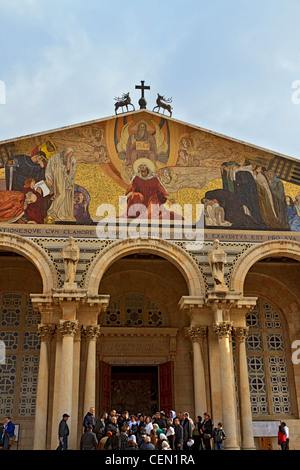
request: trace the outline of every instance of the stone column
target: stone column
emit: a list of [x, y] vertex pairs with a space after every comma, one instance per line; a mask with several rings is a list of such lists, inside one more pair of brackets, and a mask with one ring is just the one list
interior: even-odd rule
[[41, 340], [39, 365], [38, 380], [36, 404], [35, 424], [34, 433], [34, 439], [33, 450], [46, 450], [46, 440], [47, 436], [46, 427], [48, 415], [48, 403], [49, 371], [49, 361], [48, 354], [50, 339], [54, 332], [54, 325], [50, 324], [40, 324], [38, 327], [38, 334]]
[[236, 327], [234, 330], [234, 337], [235, 337], [238, 350], [238, 377], [239, 393], [240, 415], [241, 437], [241, 448], [244, 450], [255, 450], [254, 438], [253, 433], [252, 415], [250, 395], [247, 360], [245, 340], [248, 334], [249, 328], [247, 327]]
[[84, 407], [84, 413], [88, 412], [91, 407], [95, 408], [96, 396], [96, 341], [100, 333], [100, 326], [98, 325], [83, 326], [83, 333], [87, 340], [88, 341], [87, 348], [86, 373], [85, 378]]
[[71, 415], [72, 407], [72, 398], [73, 376], [73, 365], [74, 343], [74, 336], [78, 328], [78, 320], [59, 320], [59, 327], [62, 337], [61, 364], [60, 389], [59, 409], [60, 419], [62, 419], [63, 412]]
[[79, 327], [74, 336], [74, 345], [73, 366], [73, 370], [72, 405], [72, 409], [71, 418], [72, 416], [70, 432], [71, 436], [70, 441], [70, 448], [74, 450], [78, 448], [78, 435], [77, 437], [78, 429], [78, 421], [79, 395], [80, 373], [80, 363], [81, 341], [81, 331]]
[[59, 424], [61, 417], [59, 414], [60, 392], [60, 378], [61, 374], [62, 354], [62, 339], [61, 334], [59, 328], [56, 329], [55, 354], [54, 382], [53, 389], [52, 417], [51, 443], [51, 449], [54, 450], [58, 445], [58, 432]]
[[213, 323], [213, 328], [218, 338], [219, 349], [220, 367], [221, 394], [222, 404], [223, 424], [226, 435], [225, 446], [227, 450], [238, 450], [239, 448], [237, 440], [236, 404], [234, 382], [234, 375], [232, 365], [232, 354], [230, 340], [231, 339], [232, 323], [227, 321]]
[[193, 372], [194, 394], [194, 398], [195, 416], [202, 416], [205, 411], [207, 411], [206, 388], [205, 373], [203, 357], [200, 343], [202, 339], [206, 337], [207, 331], [207, 327], [201, 326], [192, 325], [185, 328], [184, 331], [184, 336], [190, 339], [192, 343], [193, 351]]

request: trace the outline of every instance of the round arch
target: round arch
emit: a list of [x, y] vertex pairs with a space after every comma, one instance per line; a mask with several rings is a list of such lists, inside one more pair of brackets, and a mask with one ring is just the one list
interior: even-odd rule
[[51, 293], [52, 289], [57, 287], [57, 280], [55, 268], [47, 254], [37, 245], [29, 239], [15, 234], [0, 233], [0, 250], [15, 252], [29, 260], [37, 269], [41, 277], [43, 286], [43, 294]]
[[190, 296], [205, 296], [205, 283], [196, 263], [183, 249], [168, 241], [160, 239], [127, 239], [125, 240], [120, 240], [105, 248], [92, 262], [87, 273], [85, 281], [85, 288], [93, 295], [97, 295], [100, 283], [103, 276], [107, 269], [115, 262], [125, 256], [137, 253], [148, 253], [155, 254], [171, 262], [182, 274], [187, 284]]
[[283, 240], [275, 240], [273, 241], [268, 241], [254, 246], [245, 252], [239, 259], [233, 269], [229, 285], [231, 290], [242, 292], [244, 292], [244, 285], [246, 276], [251, 267], [257, 262], [267, 257], [282, 256], [294, 259], [300, 261], [300, 244], [299, 242]]

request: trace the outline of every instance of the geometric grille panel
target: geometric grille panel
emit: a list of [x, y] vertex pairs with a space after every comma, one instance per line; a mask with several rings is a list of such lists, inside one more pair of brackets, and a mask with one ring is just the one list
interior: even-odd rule
[[13, 355], [6, 357], [5, 364], [0, 364], [0, 417], [9, 416], [13, 414], [13, 402], [15, 387], [16, 376], [17, 356]]
[[282, 415], [291, 414], [291, 409], [290, 396], [288, 382], [288, 372], [286, 364], [284, 337], [280, 315], [270, 303], [262, 299], [258, 299], [256, 306], [247, 316], [246, 321], [249, 328], [249, 333], [246, 342], [249, 381], [251, 400], [252, 413], [256, 415]]
[[148, 318], [148, 322], [147, 322], [149, 326], [161, 326], [162, 324], [162, 312], [158, 305], [154, 302], [152, 300], [148, 299], [147, 304], [148, 309], [147, 312]]
[[38, 325], [41, 321], [41, 316], [40, 312], [34, 310], [33, 307], [33, 306], [29, 297], [27, 297], [26, 300], [26, 307], [25, 322], [25, 326], [32, 327], [37, 327]]
[[[3, 343], [5, 355], [1, 349], [0, 374], [0, 416], [34, 416], [35, 412], [39, 357], [40, 341], [37, 331], [37, 327], [40, 322], [40, 314], [34, 310], [29, 296], [21, 293], [2, 293], [0, 296], [0, 339]], [[17, 384], [17, 371], [19, 371], [20, 376]]]
[[1, 318], [1, 326], [19, 326], [20, 322], [20, 318], [22, 301], [22, 296], [19, 294], [4, 294], [2, 299]]
[[251, 402], [252, 413], [261, 415], [269, 413], [267, 396], [266, 379], [264, 365], [264, 360], [263, 356], [248, 356], [247, 359], [248, 363], [249, 383], [250, 390]]
[[34, 416], [35, 412], [36, 397], [37, 387], [38, 367], [39, 363], [39, 357], [34, 355], [28, 355], [22, 357], [21, 378], [20, 385], [19, 404], [19, 408], [18, 412], [20, 416]]
[[273, 306], [271, 306], [268, 302], [264, 301], [263, 302], [264, 322], [265, 328], [272, 329], [281, 329], [282, 327], [280, 317], [278, 313]]
[[126, 296], [125, 301], [126, 323], [125, 321], [126, 326], [141, 326], [143, 323], [143, 297], [139, 295], [129, 295], [131, 296]]
[[159, 305], [149, 297], [136, 294], [130, 294], [122, 297], [110, 303], [104, 317], [103, 323], [107, 326], [124, 326], [128, 327], [135, 326], [141, 326], [158, 327], [164, 325], [164, 317], [163, 312]]
[[273, 411], [274, 414], [291, 414], [290, 399], [289, 388], [288, 384], [286, 364], [286, 360], [284, 356], [269, 356], [269, 362], [270, 378], [272, 395]]

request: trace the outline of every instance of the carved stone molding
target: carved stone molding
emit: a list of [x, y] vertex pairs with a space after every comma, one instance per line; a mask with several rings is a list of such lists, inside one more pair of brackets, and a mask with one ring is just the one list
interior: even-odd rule
[[232, 322], [217, 322], [213, 324], [213, 329], [219, 339], [229, 337], [231, 336], [233, 327], [232, 324]]
[[59, 323], [59, 330], [61, 335], [64, 336], [74, 336], [76, 333], [78, 329], [78, 322], [77, 320], [73, 321], [65, 320], [60, 320]]
[[147, 328], [131, 327], [101, 327], [100, 336], [97, 342], [99, 355], [112, 358], [121, 355], [123, 359], [137, 355], [144, 360], [158, 356], [160, 357], [164, 356], [170, 360], [174, 360], [176, 355], [177, 343], [176, 336], [179, 329], [173, 328], [155, 328], [151, 327]]

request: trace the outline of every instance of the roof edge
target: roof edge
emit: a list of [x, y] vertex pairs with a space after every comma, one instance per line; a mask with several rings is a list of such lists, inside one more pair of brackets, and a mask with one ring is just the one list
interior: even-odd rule
[[89, 121], [85, 121], [80, 123], [60, 127], [35, 133], [25, 135], [1, 141], [0, 140], [0, 145], [2, 145], [21, 140], [30, 138], [34, 138], [45, 134], [49, 134], [59, 132], [64, 130], [73, 129], [83, 126], [95, 124], [114, 119], [119, 116], [123, 116], [144, 113], [148, 113], [157, 116], [158, 114], [164, 118], [179, 124], [188, 126], [200, 131], [240, 144], [268, 153], [299, 162], [299, 158], [288, 156], [290, 155], [283, 154], [276, 151], [259, 146], [246, 141], [240, 140], [233, 137], [210, 130], [187, 122], [183, 121], [146, 109], [138, 109], [140, 110], [130, 111], [123, 113]]

